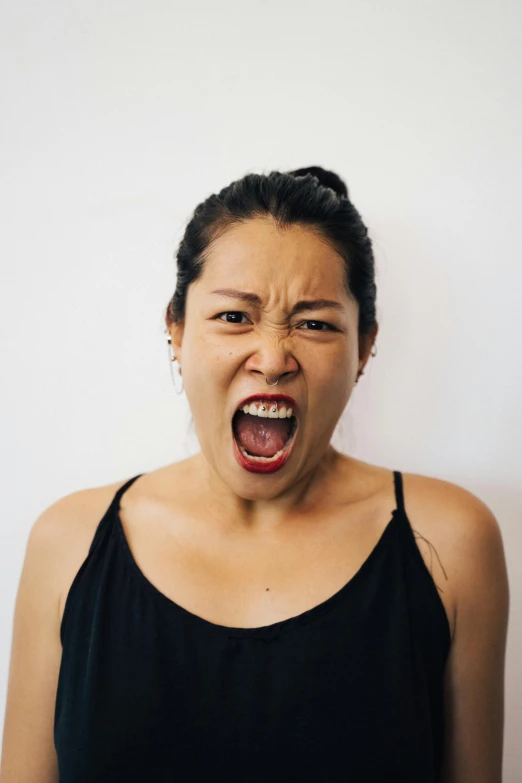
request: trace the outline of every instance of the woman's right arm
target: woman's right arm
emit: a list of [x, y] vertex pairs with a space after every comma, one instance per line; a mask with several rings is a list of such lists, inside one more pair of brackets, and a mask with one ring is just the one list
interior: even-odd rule
[[54, 714], [58, 677], [62, 652], [60, 637], [60, 600], [87, 552], [90, 534], [81, 524], [86, 509], [85, 494], [84, 490], [64, 497], [46, 509], [33, 525], [29, 535], [15, 604], [0, 773], [0, 783], [58, 783], [58, 769], [54, 738]]
[[0, 775], [0, 783], [56, 783], [58, 776], [57, 762], [53, 737], [54, 708], [61, 655], [61, 646], [59, 634], [59, 595], [57, 591], [55, 539], [60, 516], [60, 500], [38, 518], [30, 531], [15, 604]]

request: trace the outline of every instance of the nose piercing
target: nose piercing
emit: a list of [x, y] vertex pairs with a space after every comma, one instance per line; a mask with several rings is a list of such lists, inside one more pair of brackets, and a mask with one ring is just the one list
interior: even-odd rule
[[267, 385], [272, 386], [276, 386], [279, 381], [279, 377], [274, 383], [270, 383], [269, 384], [268, 379], [265, 375], [265, 380]]

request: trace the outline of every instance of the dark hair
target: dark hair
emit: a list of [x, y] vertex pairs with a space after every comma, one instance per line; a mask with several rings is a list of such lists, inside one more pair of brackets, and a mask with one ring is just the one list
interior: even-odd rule
[[175, 292], [167, 308], [166, 318], [167, 324], [184, 322], [186, 299], [189, 285], [200, 277], [212, 242], [234, 224], [256, 218], [271, 216], [281, 230], [290, 225], [303, 225], [314, 231], [329, 243], [344, 259], [346, 289], [359, 303], [359, 335], [366, 336], [376, 324], [376, 299], [375, 268], [372, 244], [366, 227], [356, 209], [350, 201], [347, 186], [337, 174], [317, 166], [286, 172], [272, 171], [268, 175], [248, 174], [209, 197], [197, 206], [187, 226], [177, 253], [177, 282]]

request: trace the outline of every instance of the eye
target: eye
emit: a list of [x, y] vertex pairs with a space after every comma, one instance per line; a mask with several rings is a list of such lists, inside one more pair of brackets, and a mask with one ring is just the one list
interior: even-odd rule
[[[215, 319], [221, 320], [222, 322], [232, 324], [242, 325], [247, 322], [241, 320], [241, 318], [248, 318], [245, 312], [238, 311], [225, 311], [215, 316]], [[329, 323], [317, 320], [309, 320], [302, 322], [299, 326], [300, 329], [305, 324], [309, 325], [305, 330], [318, 331], [339, 331]]]
[[[231, 316], [236, 319], [243, 317], [247, 317], [245, 313], [238, 311], [227, 311], [217, 315], [216, 318], [220, 320], [223, 320], [222, 316]], [[240, 320], [231, 320], [227, 318], [224, 322], [234, 324], [239, 324], [243, 323]]]
[[[315, 326], [308, 327], [307, 331], [308, 330], [319, 331], [324, 331], [328, 330], [337, 331], [333, 326], [325, 322], [316, 320], [310, 320], [302, 322], [301, 327], [303, 323], [304, 324], [311, 324]], [[321, 328], [326, 326], [326, 329]]]

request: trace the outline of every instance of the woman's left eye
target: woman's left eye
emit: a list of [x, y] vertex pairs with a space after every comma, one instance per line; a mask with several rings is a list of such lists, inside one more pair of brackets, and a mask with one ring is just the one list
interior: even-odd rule
[[[216, 319], [220, 320], [226, 323], [241, 325], [245, 323], [240, 319], [244, 317], [247, 318], [246, 313], [239, 311], [226, 311], [216, 315]], [[309, 320], [302, 322], [298, 328], [302, 328], [304, 324], [311, 325], [306, 327], [306, 330], [319, 331], [336, 331], [336, 328], [326, 322], [315, 320]]]
[[[223, 320], [221, 316], [232, 316], [235, 318], [239, 317], [240, 318], [246, 314], [239, 311], [227, 311], [222, 313], [221, 313], [216, 316], [219, 320]], [[235, 324], [241, 324], [241, 320], [228, 320], [228, 319], [224, 322]]]
[[[336, 330], [331, 325], [327, 323], [322, 321], [313, 320], [303, 321], [303, 324], [311, 324], [316, 325], [311, 328], [311, 330], [309, 326], [307, 330], [321, 331], [330, 330]], [[319, 328], [315, 327], [319, 324]], [[326, 329], [320, 328], [322, 327], [326, 327]]]

